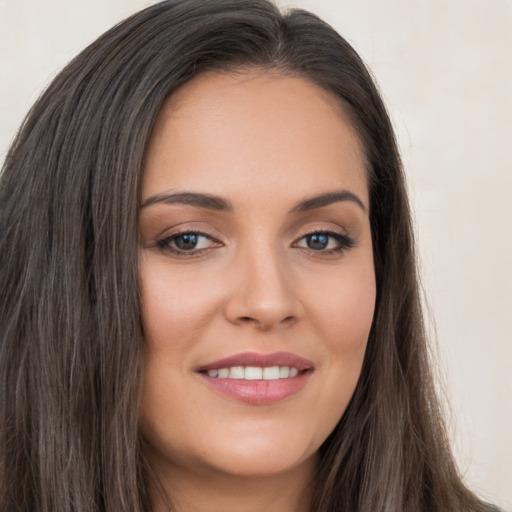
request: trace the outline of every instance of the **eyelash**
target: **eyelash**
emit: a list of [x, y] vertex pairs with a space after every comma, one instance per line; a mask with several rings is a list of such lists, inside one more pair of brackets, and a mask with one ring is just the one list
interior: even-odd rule
[[319, 229], [317, 230], [313, 230], [301, 236], [298, 241], [294, 243], [295, 247], [299, 241], [315, 235], [323, 235], [331, 239], [333, 239], [337, 242], [338, 246], [334, 248], [326, 250], [317, 250], [304, 247], [309, 253], [316, 255], [332, 255], [341, 254], [353, 248], [355, 244], [355, 240], [351, 237], [345, 234], [340, 233], [336, 231]]
[[[304, 249], [309, 253], [315, 255], [333, 255], [340, 254], [354, 247], [355, 243], [354, 239], [347, 235], [335, 231], [327, 230], [313, 230], [301, 236], [293, 245], [293, 247]], [[183, 250], [172, 246], [172, 243], [184, 235], [189, 235], [206, 238], [218, 246], [222, 243], [207, 233], [195, 230], [177, 232], [162, 239], [156, 241], [156, 246], [163, 251], [179, 257], [192, 257], [199, 256], [212, 247], [200, 249]], [[338, 246], [334, 248], [326, 250], [322, 249], [318, 250], [306, 247], [298, 247], [297, 244], [302, 240], [316, 235], [323, 235], [336, 241]]]
[[177, 232], [156, 242], [157, 247], [163, 251], [178, 256], [189, 257], [200, 256], [205, 251], [210, 248], [200, 249], [193, 249], [188, 251], [174, 247], [171, 244], [179, 238], [185, 235], [192, 235], [206, 238], [218, 245], [222, 244], [210, 235], [204, 232], [195, 230], [186, 230], [184, 231]]

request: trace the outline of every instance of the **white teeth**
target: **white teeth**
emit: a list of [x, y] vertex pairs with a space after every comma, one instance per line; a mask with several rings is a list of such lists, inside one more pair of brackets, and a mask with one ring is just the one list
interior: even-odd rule
[[244, 375], [245, 380], [261, 380], [263, 377], [263, 369], [260, 367], [246, 367], [245, 370], [245, 377]]
[[273, 367], [267, 367], [263, 368], [263, 379], [266, 380], [272, 380], [279, 379], [280, 377], [279, 368], [280, 367], [277, 366]]
[[285, 366], [279, 368], [279, 377], [282, 378], [288, 378], [290, 373], [290, 368]]
[[229, 368], [223, 368], [218, 370], [218, 377], [221, 378], [228, 378], [229, 374]]
[[229, 378], [232, 379], [244, 379], [245, 377], [245, 372], [244, 367], [240, 366], [236, 366], [238, 367], [231, 367], [229, 370]]
[[286, 366], [260, 367], [253, 367], [249, 366], [245, 367], [241, 366], [235, 366], [233, 367], [208, 370], [207, 373], [209, 377], [218, 378], [222, 378], [252, 380], [272, 380], [292, 378], [299, 374], [299, 370], [296, 368]]

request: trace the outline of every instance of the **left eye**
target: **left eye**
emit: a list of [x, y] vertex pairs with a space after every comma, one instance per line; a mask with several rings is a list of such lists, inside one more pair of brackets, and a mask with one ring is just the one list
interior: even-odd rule
[[172, 253], [179, 253], [184, 254], [209, 248], [219, 244], [210, 237], [211, 236], [202, 233], [194, 232], [185, 232], [181, 233], [177, 233], [158, 241], [157, 244], [159, 248]]
[[340, 252], [353, 246], [353, 240], [349, 237], [340, 233], [326, 232], [316, 232], [304, 236], [296, 243], [296, 247], [308, 249], [312, 251], [335, 252]]

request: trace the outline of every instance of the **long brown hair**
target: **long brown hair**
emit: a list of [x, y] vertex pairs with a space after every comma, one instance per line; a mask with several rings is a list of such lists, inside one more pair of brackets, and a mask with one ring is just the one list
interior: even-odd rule
[[55, 79], [30, 111], [8, 154], [0, 181], [0, 339], [0, 511], [35, 512], [150, 511], [137, 426], [143, 333], [138, 292], [137, 259], [137, 217], [140, 181], [145, 153], [155, 119], [165, 99], [180, 86], [203, 71], [255, 67], [306, 78], [335, 94], [348, 112], [365, 149], [370, 193], [371, 222], [378, 292], [375, 316], [360, 380], [345, 415], [323, 445], [311, 511], [321, 512], [482, 511], [486, 507], [462, 484], [451, 455], [434, 390], [421, 311], [409, 208], [401, 165], [390, 121], [369, 72], [351, 46], [324, 22], [306, 11], [293, 10], [283, 15], [267, 0], [171, 0], [152, 6], [111, 29], [74, 59]]

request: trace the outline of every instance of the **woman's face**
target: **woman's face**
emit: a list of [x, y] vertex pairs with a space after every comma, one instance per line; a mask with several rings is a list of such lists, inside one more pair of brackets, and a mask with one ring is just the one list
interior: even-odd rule
[[143, 178], [140, 217], [140, 273], [146, 348], [140, 428], [148, 444], [148, 458], [161, 472], [208, 472], [260, 476], [300, 470], [314, 464], [316, 451], [342, 417], [359, 377], [374, 310], [375, 282], [368, 209], [369, 203], [362, 151], [357, 137], [335, 98], [304, 79], [257, 73], [233, 75], [206, 73], [185, 85], [168, 100], [159, 116], [151, 141]]

